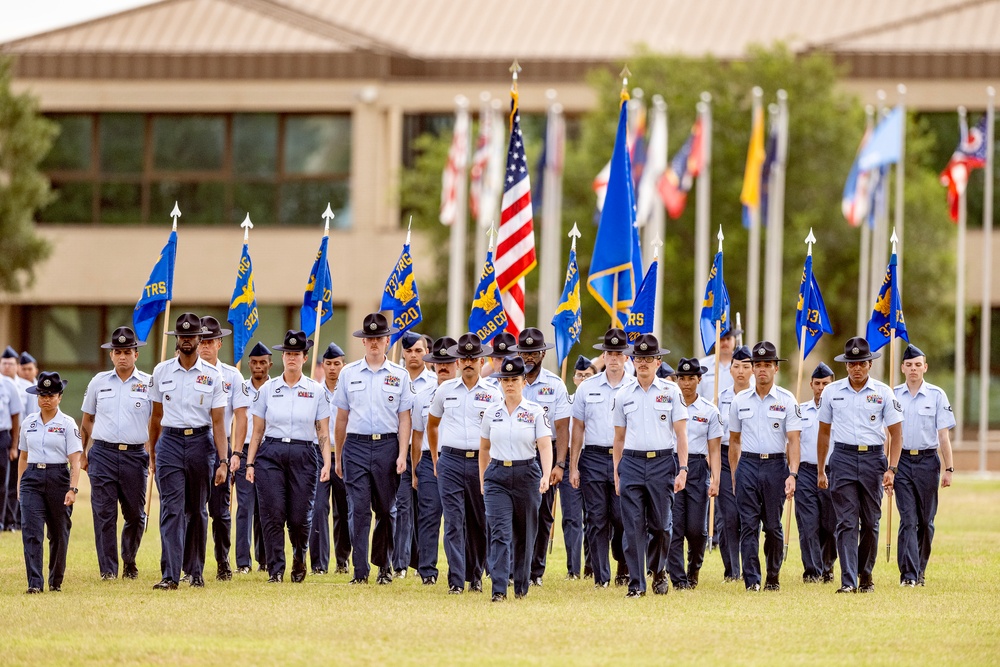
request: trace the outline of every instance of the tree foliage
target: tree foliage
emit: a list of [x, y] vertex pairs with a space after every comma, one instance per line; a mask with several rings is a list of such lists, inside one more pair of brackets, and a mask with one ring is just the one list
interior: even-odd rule
[[16, 292], [32, 280], [35, 265], [49, 254], [49, 245], [36, 232], [34, 218], [37, 211], [50, 202], [53, 196], [47, 178], [39, 171], [38, 166], [48, 152], [57, 133], [56, 125], [39, 114], [37, 101], [28, 94], [15, 95], [11, 89], [11, 60], [0, 57], [0, 291]]

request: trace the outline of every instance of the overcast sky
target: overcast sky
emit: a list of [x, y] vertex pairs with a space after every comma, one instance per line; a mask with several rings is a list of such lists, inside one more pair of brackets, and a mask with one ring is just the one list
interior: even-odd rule
[[74, 24], [151, 3], [158, 0], [0, 0], [0, 43]]

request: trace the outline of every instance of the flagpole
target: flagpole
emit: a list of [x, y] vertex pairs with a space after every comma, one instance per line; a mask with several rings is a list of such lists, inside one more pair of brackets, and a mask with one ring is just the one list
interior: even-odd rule
[[[167, 333], [169, 320], [170, 316], [171, 300], [167, 300], [164, 313], [162, 341], [161, 348], [161, 355], [160, 362], [166, 361], [167, 353], [167, 343], [168, 337]], [[182, 215], [176, 200], [175, 204], [170, 214], [172, 218], [172, 232], [177, 232], [177, 219]], [[171, 294], [172, 292], [172, 284], [171, 286]]]
[[[312, 367], [315, 368], [318, 357], [321, 324], [322, 320], [324, 298], [321, 297], [316, 306], [316, 319], [314, 333], [314, 343], [312, 361]], [[334, 219], [335, 215], [332, 211], [329, 201], [328, 205], [322, 216], [324, 220], [324, 231], [323, 238], [328, 238], [329, 232], [330, 222]]]
[[[563, 122], [562, 105], [555, 101], [557, 94], [553, 88], [545, 91], [549, 104], [547, 112], [545, 144], [545, 163], [543, 164], [542, 183], [543, 188], [540, 268], [538, 294], [538, 321], [547, 339], [551, 340], [555, 332], [549, 318], [542, 315], [555, 312], [561, 289], [559, 282], [561, 249], [561, 197], [562, 181], [559, 166], [562, 157], [557, 154], [561, 147], [558, 138], [561, 132], [559, 124]], [[548, 356], [548, 364], [554, 363], [555, 357]]]
[[[659, 123], [661, 118], [663, 127], [662, 146], [663, 164], [664, 168], [669, 164], [667, 157], [667, 144], [669, 132], [668, 116], [668, 108], [662, 96], [654, 95], [652, 99], [654, 108], [654, 118], [653, 123]], [[650, 223], [653, 238], [662, 245], [662, 241], [665, 237], [665, 209], [659, 199], [653, 207]], [[659, 275], [658, 273], [657, 290], [655, 291], [653, 333], [662, 342], [662, 308], [663, 290], [659, 289]], [[651, 145], [650, 150], [660, 150]], [[659, 253], [656, 249], [654, 256]]]
[[777, 154], [772, 161], [769, 179], [767, 218], [767, 234], [765, 255], [764, 304], [764, 338], [771, 341], [777, 349], [781, 349], [781, 314], [783, 263], [785, 173], [788, 143], [788, 123], [787, 94], [785, 90], [779, 89], [776, 94], [778, 102], [769, 106], [769, 110], [774, 119], [777, 137], [775, 149]]
[[[896, 349], [895, 345], [896, 339], [896, 311], [890, 304], [889, 378], [889, 388], [895, 388], [897, 371], [896, 358]], [[887, 512], [886, 547], [886, 563], [890, 560], [892, 537], [893, 493], [889, 489], [886, 493]], [[897, 255], [897, 269], [895, 285], [891, 286], [890, 290], [900, 291], [899, 274], [899, 258], [897, 251], [899, 240], [896, 229], [894, 227], [890, 240], [892, 245], [891, 250], [893, 255]], [[890, 292], [888, 296], [891, 304], [895, 302], [895, 295]]]
[[894, 217], [895, 231], [898, 239], [897, 274], [897, 289], [902, 291], [903, 279], [904, 214], [905, 204], [904, 188], [906, 134], [906, 109], [905, 105], [907, 88], [904, 84], [898, 84], [897, 89], [899, 97], [899, 106], [902, 111], [900, 154], [899, 160], [896, 166], [895, 201]]
[[[719, 354], [721, 339], [721, 319], [715, 318], [715, 331], [714, 360], [715, 368], [714, 379], [713, 402], [717, 407], [719, 398], [719, 386], [720, 380], [719, 376], [720, 370], [720, 354]], [[723, 241], [724, 237], [721, 224], [717, 235], [718, 243], [718, 251], [720, 254], [723, 250]], [[721, 298], [721, 294], [714, 294], [712, 298], [717, 299]]]
[[[393, 363], [398, 363], [401, 353], [401, 338], [399, 338], [393, 346], [389, 357]], [[411, 240], [412, 218], [412, 214], [409, 218], [407, 229], [407, 234], [404, 245], [409, 246]]]
[[[464, 328], [462, 323], [466, 294], [465, 267], [468, 209], [467, 202], [467, 172], [466, 168], [469, 146], [467, 140], [464, 147], [465, 155], [461, 161], [462, 167], [458, 175], [455, 202], [456, 210], [454, 219], [451, 223], [449, 253], [447, 327], [447, 333], [457, 336]], [[460, 95], [455, 97], [456, 109], [455, 132], [465, 131], [468, 126], [468, 99]]]
[[[871, 294], [876, 296], [879, 292], [884, 269], [887, 263], [888, 237], [888, 203], [889, 197], [888, 188], [881, 176], [881, 168], [879, 167], [880, 176], [878, 186], [883, 194], [882, 201], [877, 201], [877, 197], [873, 196], [872, 204], [877, 207], [874, 215], [875, 227], [872, 233], [872, 239], [869, 278], [871, 282]], [[876, 125], [884, 119], [886, 94], [884, 90], [877, 90], [879, 104], [876, 115], [877, 120]], [[886, 379], [884, 373], [884, 357], [873, 361], [872, 375], [878, 378]], [[864, 327], [859, 333], [864, 336]]]
[[703, 92], [697, 107], [702, 129], [701, 145], [702, 161], [701, 171], [696, 184], [695, 243], [694, 306], [693, 350], [697, 350], [701, 342], [699, 325], [703, 296], [701, 292], [707, 282], [709, 270], [709, 230], [711, 210], [711, 158], [712, 130], [711, 93]]
[[[800, 328], [799, 335], [799, 353], [797, 375], [795, 390], [796, 401], [801, 403], [801, 386], [804, 375], [805, 349], [805, 343], [807, 327], [804, 323]], [[810, 231], [805, 241], [807, 248], [807, 257], [812, 257], [812, 247], [817, 242], [811, 227]], [[808, 304], [804, 300], [802, 317], [804, 322], [808, 320]], [[804, 290], [811, 290], [811, 284], [804, 286]]]
[[[747, 305], [748, 315], [747, 328], [748, 338], [754, 342], [759, 341], [758, 335], [760, 320], [760, 260], [761, 226], [759, 200], [758, 205], [749, 207], [749, 234], [747, 274]], [[753, 126], [758, 113], [762, 113], [762, 89], [755, 86], [752, 91], [751, 128], [751, 145], [753, 141]]]
[[[953, 410], [956, 423], [952, 444], [954, 448], [961, 448], [963, 439], [964, 419], [966, 362], [965, 358], [966, 300], [965, 276], [966, 270], [967, 187], [959, 188], [958, 211], [958, 232], [956, 244], [956, 286], [955, 309], [955, 382]], [[966, 107], [958, 106], [958, 112], [960, 123], [960, 145], [964, 145], [967, 138], [967, 124]]]
[[[473, 283], [479, 278], [477, 262], [486, 256], [486, 238], [483, 232], [494, 215], [494, 211], [487, 209], [484, 195], [487, 187], [487, 177], [491, 175], [489, 169], [489, 155], [487, 155], [487, 163], [480, 174], [479, 197], [479, 206], [474, 227], [474, 242]], [[490, 92], [484, 91], [479, 94], [481, 102], [479, 121], [479, 133], [482, 135], [484, 124], [489, 123], [490, 133], [494, 132], [492, 103]], [[486, 147], [487, 152], [492, 149], [493, 134], [490, 134]]]
[[[864, 335], [868, 318], [870, 313], [866, 308], [872, 299], [871, 288], [871, 261], [872, 229], [868, 221], [875, 212], [869, 212], [861, 222], [860, 227], [859, 272], [856, 330], [857, 335]], [[865, 109], [866, 119], [866, 134], [870, 132], [874, 126], [875, 110], [874, 105], [866, 105]], [[869, 192], [869, 205], [874, 204], [873, 197], [874, 192]], [[871, 181], [870, 175], [868, 179], [869, 185]], [[860, 172], [857, 178], [861, 178]]]
[[983, 213], [983, 271], [982, 305], [980, 320], [981, 332], [980, 355], [979, 438], [979, 471], [984, 474], [987, 469], [987, 444], [989, 417], [989, 396], [991, 337], [991, 315], [992, 246], [994, 167], [995, 115], [995, 90], [991, 85], [987, 90], [986, 164], [984, 172], [985, 178]]

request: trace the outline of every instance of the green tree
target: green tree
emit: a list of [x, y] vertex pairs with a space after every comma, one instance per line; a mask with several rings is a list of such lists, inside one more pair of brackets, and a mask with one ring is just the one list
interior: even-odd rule
[[15, 95], [11, 90], [11, 60], [0, 57], [0, 291], [16, 292], [32, 280], [35, 265], [47, 256], [50, 250], [47, 242], [37, 234], [34, 223], [35, 213], [53, 199], [47, 178], [39, 171], [38, 166], [49, 150], [57, 132], [56, 125], [39, 114], [37, 101], [28, 94]]
[[[823, 339], [819, 352], [838, 352], [843, 340], [855, 334], [860, 233], [845, 222], [840, 211], [842, 189], [864, 128], [864, 111], [859, 101], [838, 88], [838, 70], [829, 56], [818, 54], [798, 57], [780, 44], [771, 48], [753, 47], [746, 60], [732, 63], [655, 54], [645, 49], [629, 60], [630, 84], [644, 89], [647, 100], [660, 93], [669, 107], [670, 155], [685, 141], [696, 116], [695, 107], [702, 90], [713, 97], [712, 238], [721, 223], [725, 233], [726, 277], [734, 311], [745, 310], [748, 232], [741, 225], [740, 195], [750, 128], [751, 89], [760, 85], [769, 101], [780, 88], [788, 93], [789, 135], [782, 293], [782, 351], [786, 357], [795, 358], [794, 313], [805, 249], [802, 242], [811, 226], [816, 234], [815, 269], [836, 333]], [[934, 350], [951, 350], [950, 313], [954, 281], [953, 236], [937, 175], [941, 167], [932, 154], [935, 138], [927, 123], [910, 120], [906, 153], [906, 215], [904, 277], [904, 308], [911, 337]], [[597, 107], [582, 119], [578, 137], [568, 141], [564, 177], [563, 222], [565, 234], [576, 220], [584, 234], [578, 244], [578, 259], [584, 281], [589, 269], [595, 235], [593, 178], [611, 156], [618, 114], [620, 83], [611, 67], [590, 73], [589, 81], [599, 95]], [[685, 213], [676, 221], [668, 221], [661, 257], [665, 346], [683, 357], [703, 352], [689, 349], [693, 334], [692, 300], [695, 192], [691, 192]], [[418, 217], [434, 220], [448, 137], [428, 142], [425, 157], [404, 178], [403, 204]], [[607, 326], [608, 317], [592, 298], [584, 296], [582, 350], [585, 355]], [[531, 300], [534, 288], [529, 275], [528, 321], [534, 321]], [[431, 291], [421, 287], [422, 298], [431, 297]], [[444, 278], [444, 264], [438, 261], [439, 275]], [[529, 141], [529, 165], [535, 167]], [[406, 192], [418, 182], [426, 187]]]

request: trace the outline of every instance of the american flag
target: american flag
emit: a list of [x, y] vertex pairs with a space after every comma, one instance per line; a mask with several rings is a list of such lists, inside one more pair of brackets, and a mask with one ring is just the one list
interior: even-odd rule
[[448, 155], [448, 159], [442, 174], [442, 196], [440, 214], [439, 218], [442, 224], [451, 225], [458, 216], [458, 190], [462, 186], [462, 181], [468, 161], [469, 131], [469, 115], [467, 110], [462, 108], [457, 111], [452, 142]]
[[524, 299], [524, 276], [537, 266], [532, 216], [531, 189], [520, 126], [516, 92], [512, 92], [511, 128], [501, 207], [501, 218], [498, 234], [495, 264], [498, 284], [508, 319], [508, 330], [516, 337], [525, 326]]

